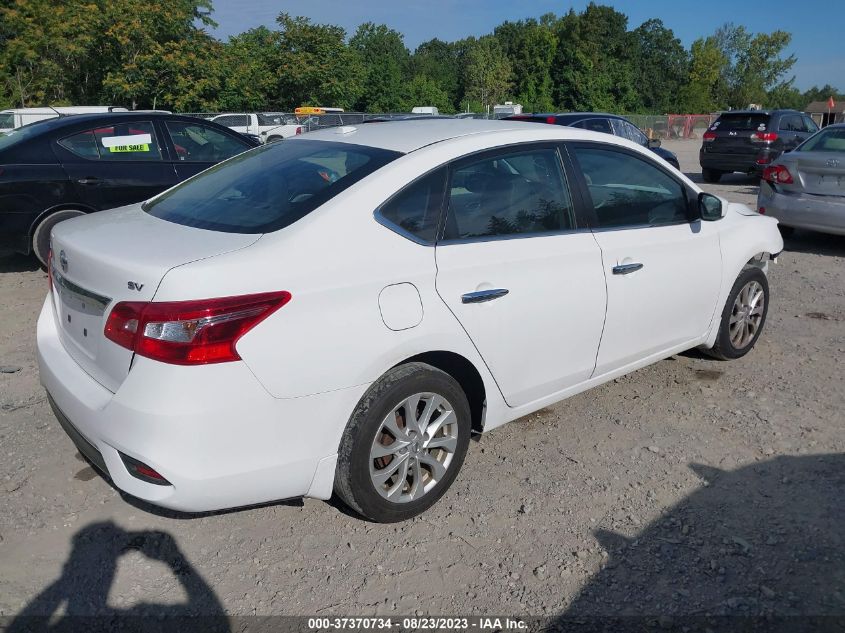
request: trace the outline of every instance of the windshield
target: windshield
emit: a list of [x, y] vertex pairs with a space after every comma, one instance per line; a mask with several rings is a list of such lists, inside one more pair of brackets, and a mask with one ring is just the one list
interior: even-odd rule
[[267, 233], [286, 227], [309, 213], [339, 193], [399, 156], [397, 152], [352, 144], [307, 140], [266, 145], [242, 154], [209, 169], [144, 204], [143, 208], [149, 214], [178, 224], [217, 231], [237, 233]]
[[830, 152], [845, 153], [845, 127], [824, 129], [810, 138], [804, 143], [795, 150], [797, 151], [809, 151]]

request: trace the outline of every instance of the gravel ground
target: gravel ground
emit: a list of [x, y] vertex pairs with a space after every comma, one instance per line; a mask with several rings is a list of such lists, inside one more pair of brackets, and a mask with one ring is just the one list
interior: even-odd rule
[[[82, 460], [53, 417], [39, 384], [34, 349], [35, 319], [46, 291], [46, 276], [26, 258], [0, 258], [0, 366], [0, 407], [0, 616], [53, 613], [66, 600], [66, 613], [343, 614], [677, 615], [724, 614], [845, 614], [845, 393], [841, 374], [845, 343], [845, 238], [797, 232], [771, 274], [772, 303], [765, 332], [753, 353], [736, 362], [718, 362], [694, 353], [677, 356], [500, 428], [472, 444], [460, 477], [445, 498], [423, 516], [400, 525], [373, 525], [349, 516], [338, 505], [312, 500], [204, 516], [178, 516], [123, 498]], [[757, 188], [754, 180], [736, 174], [706, 189], [753, 207]], [[667, 142], [688, 172], [699, 181], [696, 142]]]

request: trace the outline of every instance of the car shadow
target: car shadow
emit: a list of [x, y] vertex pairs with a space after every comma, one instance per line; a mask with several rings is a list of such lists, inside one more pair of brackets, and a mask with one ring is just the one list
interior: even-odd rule
[[[186, 558], [170, 534], [160, 531], [127, 531], [110, 521], [89, 524], [74, 535], [71, 552], [63, 568], [61, 576], [44, 589], [18, 613], [5, 629], [5, 633], [59, 633], [81, 631], [185, 631], [185, 626], [213, 633], [225, 633], [231, 630], [229, 621], [217, 596]], [[167, 566], [184, 591], [187, 601], [179, 604], [140, 603], [124, 609], [108, 604], [109, 592], [121, 558], [133, 551], [146, 556], [145, 565], [150, 561], [157, 561]]]
[[845, 454], [783, 456], [730, 471], [696, 464], [690, 466], [703, 485], [635, 536], [624, 536], [612, 522], [594, 535], [608, 555], [605, 565], [583, 588], [550, 629], [565, 631], [638, 631], [667, 629], [674, 631], [843, 631], [845, 618]]
[[5, 273], [9, 273], [30, 272], [37, 271], [42, 268], [39, 261], [33, 256], [29, 256], [17, 254], [0, 256], [0, 274]]
[[812, 254], [845, 257], [845, 236], [837, 235], [833, 235], [795, 229], [793, 233], [784, 238], [784, 251], [797, 252]]

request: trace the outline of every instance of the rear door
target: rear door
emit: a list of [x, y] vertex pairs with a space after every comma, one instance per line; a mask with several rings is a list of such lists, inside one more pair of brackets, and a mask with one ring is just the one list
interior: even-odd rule
[[167, 161], [154, 125], [151, 121], [120, 121], [113, 123], [103, 123], [98, 127], [74, 133], [59, 140], [55, 148], [64, 169], [75, 188], [81, 201], [94, 209], [102, 210], [144, 201], [176, 183], [176, 173], [171, 163]]
[[701, 338], [709, 329], [720, 289], [721, 259], [718, 230], [713, 223], [690, 221], [693, 193], [679, 180], [651, 158], [621, 147], [596, 143], [574, 143], [568, 146], [581, 171], [579, 181], [591, 208], [594, 234], [601, 250], [607, 289], [607, 313], [595, 371], [596, 376], [619, 369]]
[[437, 291], [469, 335], [490, 370], [510, 406], [521, 406], [587, 380], [593, 371], [604, 317], [606, 295], [600, 253], [594, 237], [578, 222], [576, 207], [562, 168], [562, 157], [556, 146], [531, 144], [470, 156], [452, 165], [447, 193], [448, 202], [443, 239], [436, 244]]
[[778, 128], [778, 136], [782, 141], [784, 151], [789, 151], [795, 148], [808, 137], [808, 132], [803, 117], [799, 114], [788, 114], [781, 116]]
[[162, 124], [172, 159], [172, 166], [179, 182], [188, 178], [222, 161], [253, 148], [245, 139], [200, 122], [178, 120], [164, 120]]

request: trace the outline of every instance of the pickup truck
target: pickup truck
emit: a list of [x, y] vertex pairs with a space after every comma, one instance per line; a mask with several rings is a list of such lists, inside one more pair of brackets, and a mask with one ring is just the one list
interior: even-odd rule
[[210, 120], [243, 134], [257, 136], [262, 143], [281, 141], [286, 138], [301, 134], [306, 130], [293, 115], [281, 113], [226, 113], [215, 116]]

